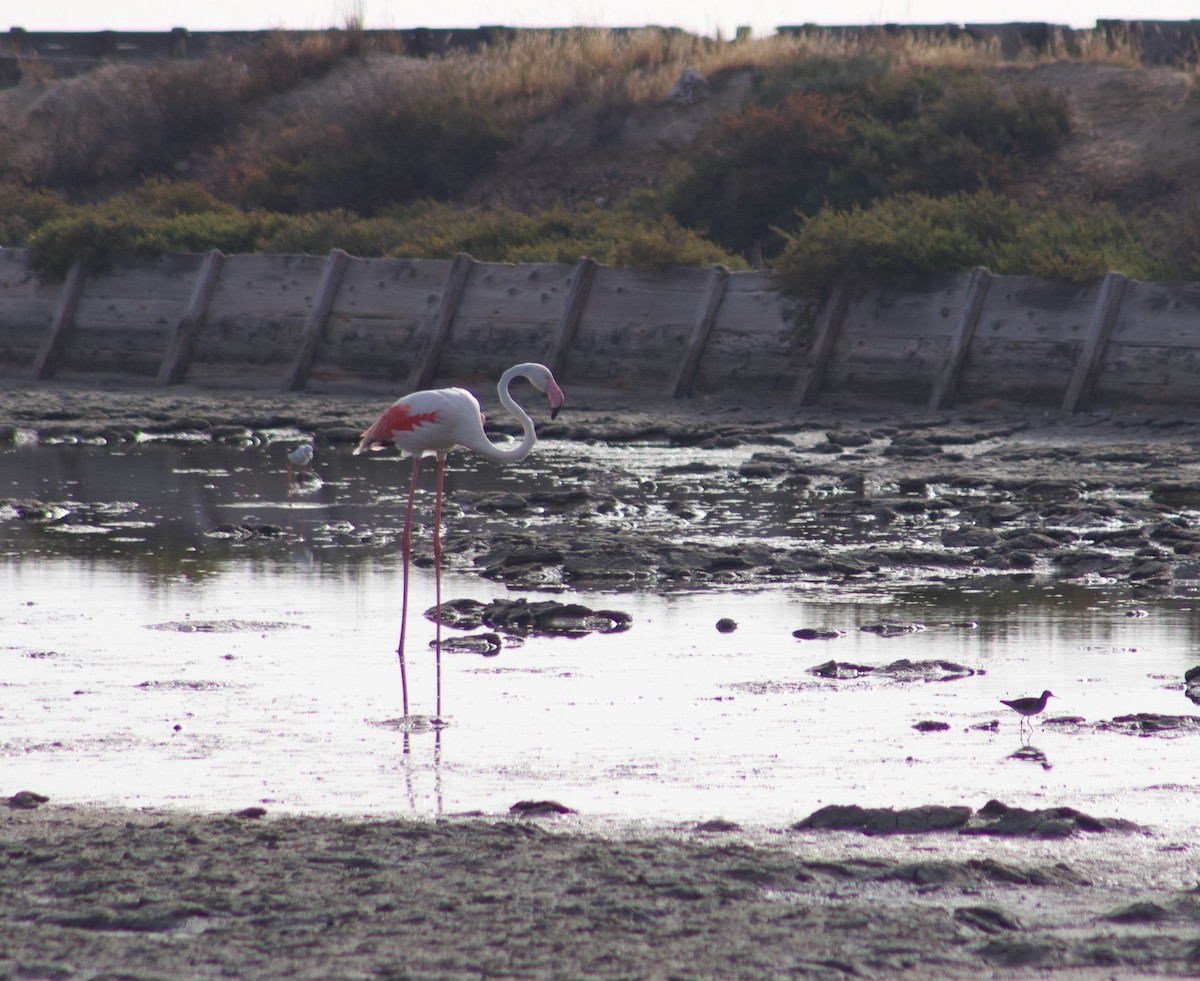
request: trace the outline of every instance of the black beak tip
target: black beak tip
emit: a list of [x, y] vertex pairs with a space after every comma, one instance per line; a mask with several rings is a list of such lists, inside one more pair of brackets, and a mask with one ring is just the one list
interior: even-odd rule
[[552, 420], [556, 419], [558, 414], [561, 410], [561, 407], [554, 407], [551, 411], [550, 416]]

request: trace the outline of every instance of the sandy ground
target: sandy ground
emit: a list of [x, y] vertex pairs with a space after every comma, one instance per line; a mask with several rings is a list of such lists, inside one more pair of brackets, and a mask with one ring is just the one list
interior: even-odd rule
[[[459, 816], [428, 823], [267, 815], [208, 815], [80, 810], [49, 801], [36, 808], [9, 806], [0, 825], [0, 978], [522, 978], [1007, 977], [1117, 978], [1200, 975], [1200, 896], [1194, 843], [1151, 831], [1060, 828], [1050, 834], [965, 835], [956, 830], [877, 836], [842, 830], [711, 827], [597, 828], [576, 817]], [[648, 583], [730, 575], [748, 584], [802, 574], [849, 582], [924, 567], [943, 577], [1030, 569], [1139, 594], [1192, 595], [1200, 575], [1191, 555], [1200, 548], [1190, 477], [1200, 476], [1200, 428], [1189, 419], [1094, 416], [1066, 421], [1048, 417], [880, 412], [868, 414], [706, 401], [629, 406], [628, 394], [568, 392], [572, 410], [542, 432], [550, 438], [661, 439], [692, 444], [767, 443], [781, 434], [812, 434], [806, 451], [780, 445], [739, 474], [705, 474], [705, 481], [791, 481], [799, 494], [814, 481], [843, 491], [813, 501], [883, 517], [879, 540], [830, 564], [806, 546], [764, 558], [691, 549], [685, 561], [670, 531], [643, 537], [632, 559], [646, 563]], [[0, 438], [183, 429], [295, 425], [329, 444], [346, 443], [391, 399], [377, 392], [290, 395], [84, 388], [64, 384], [0, 388]], [[549, 521], [546, 533], [559, 552], [526, 564], [476, 562], [481, 574], [583, 581], [598, 568], [573, 552], [568, 533]], [[899, 547], [914, 513], [931, 529], [929, 555]], [[587, 508], [635, 491], [598, 480]], [[477, 561], [471, 542], [458, 543], [460, 561]], [[940, 518], [944, 501], [955, 502], [955, 524]], [[620, 565], [619, 536], [604, 546]], [[34, 787], [0, 787], [1, 799]], [[1098, 525], [1120, 534], [1099, 540]]]

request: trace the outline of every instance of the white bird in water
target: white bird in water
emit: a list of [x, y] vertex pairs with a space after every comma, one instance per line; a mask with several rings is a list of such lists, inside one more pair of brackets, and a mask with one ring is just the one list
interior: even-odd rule
[[293, 467], [299, 468], [301, 472], [305, 471], [311, 464], [314, 457], [314, 450], [311, 444], [305, 443], [294, 448], [288, 454], [288, 494], [290, 500], [294, 484]]
[[404, 650], [408, 599], [412, 516], [421, 458], [429, 453], [436, 457], [436, 493], [433, 517], [433, 549], [435, 572], [436, 642], [436, 716], [441, 717], [441, 539], [440, 532], [445, 458], [450, 451], [460, 446], [497, 463], [521, 462], [532, 450], [537, 440], [534, 422], [508, 391], [510, 383], [521, 376], [548, 397], [552, 420], [559, 413], [565, 399], [549, 368], [537, 363], [522, 363], [505, 370], [498, 383], [499, 398], [504, 407], [522, 423], [524, 438], [509, 449], [493, 444], [484, 431], [484, 419], [477, 399], [461, 387], [421, 391], [403, 397], [391, 405], [364, 434], [354, 454], [393, 446], [412, 456], [413, 462], [402, 541], [403, 574], [401, 626], [398, 646], [404, 715], [408, 716], [408, 698]]

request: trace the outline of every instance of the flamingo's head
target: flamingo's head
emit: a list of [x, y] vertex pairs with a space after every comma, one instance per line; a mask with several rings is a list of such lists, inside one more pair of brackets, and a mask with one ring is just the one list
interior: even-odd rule
[[551, 410], [551, 419], [555, 419], [564, 404], [564, 396], [561, 389], [553, 378], [549, 378], [546, 390]]
[[551, 418], [555, 419], [564, 404], [564, 394], [554, 378], [550, 369], [543, 365], [536, 363], [528, 363], [518, 366], [512, 370], [524, 376], [539, 390], [547, 395], [551, 411]]

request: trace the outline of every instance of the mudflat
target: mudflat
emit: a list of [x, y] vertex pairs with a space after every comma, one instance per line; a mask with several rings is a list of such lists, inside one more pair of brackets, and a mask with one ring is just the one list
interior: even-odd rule
[[[382, 977], [483, 978], [1035, 977], [1090, 978], [1193, 975], [1200, 971], [1200, 906], [1193, 825], [1174, 816], [1173, 831], [1128, 827], [1074, 812], [984, 829], [926, 820], [810, 821], [802, 827], [741, 827], [725, 824], [601, 826], [580, 815], [452, 815], [436, 821], [346, 819], [252, 811], [218, 814], [76, 808], [0, 787], [10, 804], [0, 825], [0, 978]], [[734, 469], [702, 462], [647, 486], [619, 472], [589, 474], [587, 492], [538, 503], [547, 517], [521, 531], [477, 522], [454, 543], [454, 560], [496, 580], [637, 589], [710, 581], [751, 586], [801, 579], [860, 591], [899, 580], [1034, 574], [1136, 596], [1189, 597], [1200, 587], [1200, 425], [1185, 417], [1094, 415], [1070, 418], [978, 409], [952, 413], [824, 408], [802, 410], [749, 400], [642, 401], [627, 393], [567, 391], [569, 412], [539, 429], [543, 438], [756, 448]], [[297, 394], [86, 388], [59, 384], [0, 390], [0, 432], [11, 439], [130, 438], [145, 431], [230, 433], [288, 426], [314, 436], [322, 453], [343, 451], [391, 398], [379, 392]], [[854, 521], [856, 544], [705, 542], [703, 495], [732, 489], [801, 498], [835, 543], [838, 528]], [[604, 513], [611, 500], [649, 507], [665, 499], [678, 522], [631, 534], [616, 516], [596, 541], [570, 533], [577, 508]]]

